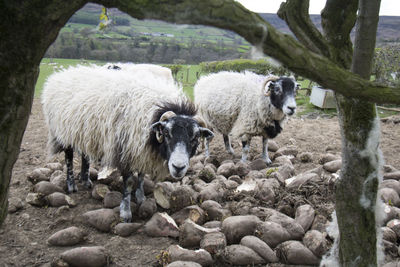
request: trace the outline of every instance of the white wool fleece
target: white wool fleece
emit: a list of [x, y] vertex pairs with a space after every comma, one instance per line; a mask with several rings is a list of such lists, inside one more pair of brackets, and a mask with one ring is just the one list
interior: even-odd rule
[[263, 81], [268, 77], [250, 72], [239, 73], [222, 71], [221, 72], [204, 76], [197, 82], [194, 88], [194, 92], [195, 102], [199, 109], [199, 111], [209, 126], [217, 130], [221, 133], [227, 135], [231, 132], [234, 137], [241, 137], [245, 135], [254, 136], [265, 134], [264, 127], [270, 124], [275, 120], [282, 122], [286, 117], [282, 111], [274, 107], [270, 102], [269, 97], [265, 96], [262, 89]]
[[147, 74], [141, 71], [139, 75], [134, 75], [131, 71], [122, 69], [117, 71], [97, 66], [77, 66], [54, 74], [46, 81], [42, 95], [43, 110], [49, 130], [49, 145], [54, 138], [65, 147], [70, 146], [86, 155], [92, 160], [102, 160], [102, 164], [113, 167], [116, 163], [112, 160], [120, 158], [129, 164], [131, 171], [138, 171], [149, 174], [156, 179], [163, 178], [168, 175], [168, 169], [163, 159], [146, 145], [150, 132], [149, 128], [154, 111], [158, 108], [157, 105], [168, 100], [176, 102], [185, 98], [181, 89], [173, 82], [167, 82], [165, 78], [159, 77], [151, 73]]

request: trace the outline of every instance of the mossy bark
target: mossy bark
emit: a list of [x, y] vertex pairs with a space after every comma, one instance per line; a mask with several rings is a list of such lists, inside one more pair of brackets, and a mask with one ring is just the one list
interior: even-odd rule
[[[339, 261], [342, 266], [377, 266], [377, 242], [375, 212], [375, 207], [378, 184], [379, 166], [380, 161], [379, 142], [379, 122], [377, 117], [375, 104], [352, 98], [337, 93], [336, 95], [342, 139], [342, 166], [341, 175], [336, 185], [336, 211], [340, 235], [339, 240]], [[344, 69], [349, 69], [364, 79], [369, 80], [373, 51], [374, 47], [379, 9], [379, 1], [337, 0], [328, 0], [322, 14], [322, 24], [326, 40], [315, 43], [320, 47], [326, 46], [330, 53], [320, 53], [328, 56], [331, 60]], [[291, 29], [299, 40], [311, 40], [317, 37], [316, 33], [297, 29], [296, 22], [308, 16], [308, 11], [303, 10], [299, 7], [309, 1], [288, 0], [285, 5], [282, 5], [279, 12], [286, 21]], [[350, 33], [356, 21], [356, 14], [359, 3], [360, 5], [359, 17], [357, 21], [357, 28], [354, 52], [350, 38]], [[342, 90], [353, 91], [354, 87], [348, 84]], [[302, 15], [294, 15], [298, 10], [302, 10]], [[302, 43], [311, 48], [307, 41]], [[368, 90], [364, 88], [360, 90]]]
[[8, 192], [13, 166], [18, 156], [21, 142], [28, 120], [32, 104], [35, 85], [39, 72], [40, 61], [48, 47], [55, 39], [59, 31], [76, 10], [82, 6], [83, 1], [49, 1], [45, 2], [36, 0], [37, 1], [1, 1], [0, 6], [0, 50], [0, 225], [4, 220], [7, 214], [8, 198]]
[[[378, 266], [377, 251], [377, 232], [376, 211], [377, 193], [379, 182], [380, 165], [382, 161], [379, 146], [380, 136], [379, 121], [374, 103], [350, 99], [338, 95], [337, 99], [342, 138], [342, 158], [343, 162], [340, 179], [336, 185], [336, 211], [340, 233], [339, 254], [341, 266]], [[352, 60], [351, 71], [369, 80], [376, 37], [379, 14], [380, 1], [360, 0], [356, 29], [356, 35]]]
[[341, 96], [337, 96], [339, 115], [339, 121], [341, 129], [342, 139], [342, 166], [340, 178], [336, 184], [336, 211], [340, 235], [339, 240], [339, 252], [340, 262], [342, 266], [377, 266], [377, 238], [376, 231], [377, 227], [375, 217], [375, 208], [377, 192], [379, 181], [378, 177], [379, 171], [380, 156], [379, 147], [379, 129], [374, 129], [374, 127], [379, 127], [379, 121], [376, 117], [376, 108], [374, 104], [357, 100], [347, 99]]

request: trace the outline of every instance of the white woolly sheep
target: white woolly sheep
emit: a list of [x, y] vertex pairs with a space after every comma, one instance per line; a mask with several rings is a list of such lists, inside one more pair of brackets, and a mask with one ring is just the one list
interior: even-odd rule
[[[119, 168], [124, 180], [124, 197], [120, 206], [120, 216], [126, 221], [131, 221], [130, 200], [133, 186], [138, 184], [136, 192], [137, 202], [141, 203], [144, 199], [143, 186], [143, 174], [148, 174], [154, 179], [164, 179], [169, 174], [176, 179], [180, 179], [185, 175], [189, 165], [189, 158], [193, 156], [197, 148], [199, 137], [206, 137], [214, 135], [211, 131], [203, 127], [204, 121], [196, 115], [195, 105], [189, 101], [175, 84], [168, 82], [163, 78], [150, 73], [142, 73], [138, 76], [132, 75], [131, 71], [122, 69], [117, 71], [97, 66], [77, 66], [52, 75], [46, 82], [42, 95], [43, 110], [49, 131], [49, 148], [52, 153], [64, 151], [67, 168], [67, 184], [69, 193], [76, 191], [73, 175], [73, 150], [78, 151], [82, 156], [81, 178], [86, 187], [91, 187], [91, 182], [88, 176], [89, 161], [101, 161], [103, 166]], [[133, 174], [136, 170], [139, 174], [139, 181], [135, 183]]]
[[[233, 150], [228, 135], [241, 138], [243, 148], [242, 153], [242, 161], [246, 161], [248, 156], [250, 141], [253, 136], [263, 136], [263, 143], [262, 158], [267, 164], [271, 163], [268, 153], [268, 138], [274, 138], [280, 133], [287, 115], [293, 115], [296, 109], [295, 94], [297, 87], [296, 81], [291, 77], [281, 77], [271, 76], [267, 77], [250, 72], [238, 73], [225, 71], [201, 77], [194, 87], [194, 92], [195, 102], [199, 109], [200, 113], [205, 120], [207, 125], [223, 134], [225, 146], [228, 152], [233, 154]], [[206, 139], [206, 155], [209, 156], [208, 146], [209, 140]]]
[[121, 69], [129, 71], [136, 75], [140, 75], [141, 73], [148, 74], [146, 73], [151, 73], [159, 77], [163, 77], [164, 78], [168, 81], [170, 82], [174, 82], [174, 80], [171, 69], [157, 65], [153, 64], [141, 64], [123, 63], [119, 63], [113, 64], [109, 63], [104, 66], [108, 68], [109, 69], [119, 70]]

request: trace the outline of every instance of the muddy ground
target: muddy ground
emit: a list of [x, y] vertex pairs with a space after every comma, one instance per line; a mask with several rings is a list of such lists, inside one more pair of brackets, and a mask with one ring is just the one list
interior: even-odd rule
[[[78, 185], [80, 191], [71, 196], [78, 202], [78, 206], [61, 212], [52, 207], [38, 208], [25, 203], [25, 197], [32, 189], [32, 185], [27, 179], [27, 173], [38, 167], [44, 166], [48, 161], [46, 154], [47, 131], [44, 121], [39, 99], [35, 99], [33, 105], [32, 112], [22, 143], [19, 157], [14, 167], [10, 190], [9, 197], [18, 197], [24, 201], [23, 208], [15, 213], [9, 214], [0, 230], [0, 266], [49, 266], [52, 260], [68, 248], [47, 246], [46, 240], [50, 235], [61, 229], [77, 224], [89, 232], [88, 238], [82, 246], [100, 245], [105, 247], [112, 256], [111, 266], [155, 266], [157, 255], [171, 244], [175, 244], [178, 241], [170, 238], [150, 238], [143, 233], [138, 233], [126, 238], [120, 237], [110, 233], [102, 233], [92, 228], [79, 224], [76, 219], [86, 211], [103, 207], [102, 203], [92, 198], [90, 192]], [[299, 152], [311, 152], [314, 160], [310, 163], [295, 162], [296, 175], [318, 166], [318, 158], [327, 152], [340, 155], [341, 143], [337, 118], [324, 118], [314, 114], [307, 116], [291, 118], [288, 122], [282, 134], [275, 139], [280, 147], [287, 145], [297, 145]], [[400, 124], [395, 124], [390, 120], [382, 124], [381, 148], [385, 158], [385, 162], [400, 170]], [[326, 188], [327, 195], [326, 199], [321, 195], [322, 200], [316, 208], [317, 212], [324, 213], [330, 212], [332, 208], [332, 190]], [[212, 144], [211, 153], [223, 153], [223, 144], [221, 136], [217, 135]], [[260, 138], [254, 138], [251, 147], [251, 159], [257, 157], [261, 150], [261, 142]], [[238, 155], [240, 152], [239, 143], [234, 142], [234, 149]], [[297, 196], [291, 196], [295, 198], [302, 198]]]

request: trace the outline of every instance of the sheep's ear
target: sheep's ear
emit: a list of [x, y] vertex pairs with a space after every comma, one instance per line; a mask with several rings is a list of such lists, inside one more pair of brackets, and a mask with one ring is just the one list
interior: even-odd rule
[[199, 127], [200, 131], [200, 133], [201, 137], [205, 138], [209, 140], [213, 138], [214, 137], [214, 133], [210, 130], [206, 128], [202, 127]]
[[157, 141], [160, 143], [162, 143], [164, 141], [163, 130], [165, 126], [166, 123], [164, 122], [158, 121], [150, 126], [151, 131], [155, 132]]
[[271, 90], [273, 90], [275, 86], [275, 81], [269, 81], [265, 84], [264, 91], [264, 95], [269, 97], [271, 94]]

